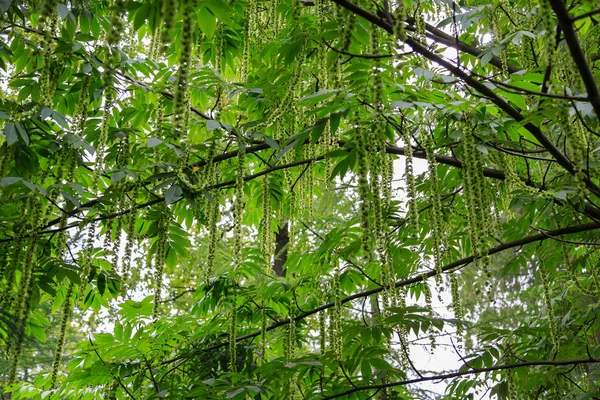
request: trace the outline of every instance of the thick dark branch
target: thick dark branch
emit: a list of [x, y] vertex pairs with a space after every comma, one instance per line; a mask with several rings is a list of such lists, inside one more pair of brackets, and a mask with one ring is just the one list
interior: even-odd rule
[[380, 390], [385, 388], [394, 387], [429, 381], [441, 381], [446, 379], [450, 379], [462, 376], [490, 372], [503, 370], [507, 370], [524, 367], [541, 366], [567, 366], [591, 363], [599, 363], [600, 359], [592, 358], [586, 358], [588, 359], [555, 360], [527, 361], [518, 363], [498, 365], [492, 367], [469, 369], [469, 370], [439, 375], [429, 376], [388, 383], [362, 386], [356, 387], [343, 392], [332, 395], [322, 397], [324, 400], [337, 398], [349, 395], [357, 392], [369, 390]]
[[570, 20], [573, 22], [575, 22], [581, 19], [587, 18], [593, 16], [597, 14], [600, 14], [600, 8], [588, 12], [586, 13], [581, 14], [577, 16], [572, 17]]
[[[564, 228], [537, 234], [499, 245], [489, 250], [487, 254], [492, 255], [508, 249], [521, 247], [528, 244], [541, 241], [546, 240], [550, 237], [554, 237], [600, 229], [600, 223], [593, 222], [581, 225]], [[215, 350], [228, 345], [228, 341], [202, 349], [197, 349], [193, 350], [188, 353], [163, 362], [162, 364], [166, 364], [181, 360], [202, 352]], [[405, 280], [397, 281], [393, 287], [402, 287], [416, 284], [435, 275], [437, 271], [431, 271]], [[344, 304], [357, 299], [369, 297], [382, 291], [387, 287], [383, 286], [377, 288], [357, 293], [341, 299], [341, 303]], [[447, 272], [468, 264], [473, 262], [476, 258], [474, 256], [470, 256], [442, 266], [442, 272]], [[328, 303], [309, 311], [300, 314], [293, 320], [297, 322], [310, 316], [331, 308], [336, 304], [332, 303]], [[262, 332], [258, 331], [236, 338], [238, 342], [259, 336]], [[267, 332], [288, 324], [289, 320], [286, 319], [267, 327]]]
[[562, 0], [550, 0], [550, 3], [558, 19], [559, 24], [563, 32], [564, 37], [572, 57], [576, 65], [587, 91], [589, 100], [596, 114], [600, 119], [600, 93], [595, 81], [594, 76], [588, 64], [583, 51], [581, 47], [575, 30], [573, 26], [573, 21], [569, 16], [567, 8]]

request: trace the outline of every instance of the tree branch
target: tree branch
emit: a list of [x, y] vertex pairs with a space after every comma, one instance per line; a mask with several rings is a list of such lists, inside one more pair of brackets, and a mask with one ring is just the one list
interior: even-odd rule
[[570, 19], [571, 22], [575, 22], [581, 19], [587, 18], [593, 16], [597, 14], [600, 14], [600, 8], [579, 15], [571, 18]]
[[583, 51], [581, 47], [574, 28], [573, 27], [573, 21], [570, 17], [565, 5], [562, 0], [550, 0], [550, 4], [557, 16], [559, 24], [563, 32], [564, 38], [570, 51], [572, 57], [578, 69], [583, 82], [586, 88], [589, 100], [597, 117], [600, 117], [600, 93], [592, 72], [588, 65]]
[[526, 367], [539, 366], [562, 366], [575, 365], [600, 362], [600, 359], [592, 358], [585, 359], [528, 361], [517, 363], [498, 365], [491, 367], [472, 369], [445, 374], [409, 379], [402, 381], [388, 383], [382, 384], [368, 385], [356, 387], [343, 392], [332, 395], [321, 397], [325, 400], [337, 398], [349, 395], [360, 391], [373, 390], [380, 390], [385, 388], [394, 387], [429, 381], [440, 381], [467, 375], [504, 370]]

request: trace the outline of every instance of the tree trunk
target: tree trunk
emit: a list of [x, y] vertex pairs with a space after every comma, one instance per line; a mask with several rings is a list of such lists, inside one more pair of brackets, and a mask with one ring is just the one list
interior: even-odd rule
[[285, 277], [286, 273], [285, 264], [287, 260], [288, 248], [289, 242], [288, 223], [287, 221], [281, 226], [280, 226], [275, 238], [276, 244], [275, 255], [274, 260], [273, 269], [276, 275], [281, 277]]

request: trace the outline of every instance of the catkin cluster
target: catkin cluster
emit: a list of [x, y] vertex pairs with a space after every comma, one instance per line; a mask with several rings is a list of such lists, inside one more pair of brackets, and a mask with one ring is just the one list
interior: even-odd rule
[[486, 285], [488, 289], [488, 295], [491, 295], [491, 273], [489, 269], [490, 260], [487, 254], [487, 239], [493, 230], [492, 214], [490, 210], [491, 201], [490, 196], [483, 173], [483, 163], [481, 153], [476, 146], [473, 134], [474, 124], [467, 124], [464, 128], [463, 151], [463, 163], [464, 191], [468, 212], [469, 236], [474, 255], [479, 261], [486, 277]]
[[[293, 310], [290, 310], [290, 313], [288, 317], [288, 324], [286, 325], [285, 336], [283, 342], [284, 357], [287, 363], [292, 362], [295, 352], [296, 338], [296, 321], [293, 315]], [[286, 394], [286, 399], [290, 400], [294, 399], [293, 375], [290, 375], [285, 383], [285, 387], [284, 390]]]
[[88, 116], [89, 96], [90, 85], [91, 79], [91, 75], [85, 74], [83, 78], [81, 87], [75, 112], [73, 120], [73, 134], [81, 136], [84, 130], [86, 121]]
[[274, 38], [278, 33], [279, 29], [279, 16], [277, 12], [277, 7], [279, 3], [279, 0], [270, 0], [269, 3], [269, 7], [268, 12], [269, 14], [268, 19], [271, 26], [272, 33]]
[[237, 355], [237, 298], [234, 294], [230, 318], [229, 341], [229, 368], [230, 372], [237, 372], [237, 361], [236, 363]]
[[[74, 182], [74, 176], [77, 165], [77, 152], [69, 146], [63, 152], [61, 156], [64, 160], [61, 164], [57, 178], [59, 182]], [[58, 228], [57, 238], [55, 242], [54, 254], [57, 259], [62, 259], [67, 248], [68, 234], [66, 228], [68, 220], [68, 213], [62, 213], [60, 217]]]
[[[207, 252], [207, 261], [205, 275], [205, 281], [208, 281], [212, 276], [214, 267], [216, 250], [218, 241], [218, 229], [217, 225], [220, 215], [220, 197], [218, 191], [213, 191], [213, 200], [209, 205], [208, 223], [209, 235], [209, 244]], [[217, 184], [220, 174], [219, 165], [213, 162], [212, 157], [210, 158], [208, 171], [211, 185]]]
[[261, 359], [262, 363], [265, 363], [267, 359], [266, 357], [267, 341], [266, 335], [267, 333], [267, 311], [266, 306], [264, 300], [261, 309], [261, 334], [260, 349]]
[[[375, 59], [373, 63], [373, 105], [375, 112], [375, 125], [368, 136], [367, 145], [370, 151], [371, 156], [370, 173], [370, 184], [373, 195], [372, 210], [374, 215], [373, 222], [373, 232], [378, 244], [384, 232], [383, 213], [385, 206], [383, 188], [386, 185], [381, 183], [380, 178], [388, 175], [386, 170], [389, 166], [387, 162], [385, 130], [385, 124], [381, 120], [381, 116], [384, 110], [383, 97], [384, 88], [381, 67], [381, 59]], [[378, 29], [372, 29], [370, 36], [370, 46], [372, 55], [378, 55], [380, 45]]]
[[[21, 270], [21, 274], [16, 295], [12, 303], [7, 307], [13, 313], [23, 326], [27, 326], [30, 315], [30, 302], [34, 287], [34, 283], [33, 274], [36, 262], [37, 252], [40, 238], [38, 234], [34, 234], [17, 243], [23, 246], [16, 255], [15, 260], [19, 263], [15, 267], [19, 266]], [[43, 212], [43, 206], [41, 200], [38, 195], [33, 195], [26, 201], [24, 209], [23, 228], [22, 234], [29, 233], [36, 230], [40, 223]], [[15, 382], [25, 339], [25, 335], [19, 335], [15, 341], [9, 349], [10, 353], [10, 368], [9, 372], [8, 383], [11, 384]], [[9, 300], [3, 298], [3, 302]]]
[[270, 264], [273, 253], [274, 241], [273, 243], [272, 222], [272, 213], [270, 197], [269, 178], [266, 174], [263, 179], [262, 205], [263, 219], [261, 235], [261, 252], [268, 266]]
[[179, 56], [179, 68], [177, 73], [175, 93], [173, 103], [173, 127], [175, 138], [180, 141], [184, 141], [187, 138], [189, 121], [188, 106], [189, 96], [188, 91], [189, 79], [189, 75], [193, 53], [193, 30], [194, 28], [193, 11], [190, 6], [186, 6], [180, 37], [180, 46], [181, 50]]
[[[459, 288], [458, 281], [457, 273], [459, 272], [454, 271], [450, 273], [450, 284], [452, 300], [452, 306], [455, 317], [457, 320], [462, 321], [464, 318], [464, 311], [462, 305]], [[457, 337], [460, 343], [463, 337], [463, 325], [460, 323], [456, 325], [457, 332]]]
[[445, 239], [445, 235], [443, 229], [443, 214], [441, 202], [441, 192], [434, 146], [433, 134], [429, 132], [429, 127], [426, 121], [421, 127], [421, 139], [424, 143], [428, 165], [430, 185], [431, 210], [430, 217], [432, 229], [432, 235], [434, 262], [436, 272], [435, 277], [437, 288], [439, 292], [443, 291], [443, 278], [442, 273], [443, 255]]
[[542, 285], [543, 298], [547, 316], [549, 324], [550, 338], [551, 342], [553, 346], [553, 353], [556, 354], [560, 347], [558, 328], [557, 322], [554, 316], [552, 301], [552, 293], [549, 285], [547, 272], [544, 265], [538, 265], [538, 272]]
[[94, 220], [90, 220], [88, 227], [86, 241], [84, 249], [83, 266], [81, 272], [81, 277], [82, 285], [80, 288], [79, 298], [83, 297], [83, 293], [86, 286], [90, 279], [93, 267], [92, 260], [93, 262], [93, 255], [95, 240], [96, 240], [97, 222]]
[[160, 56], [161, 30], [161, 25], [159, 25], [152, 34], [150, 43], [149, 48], [148, 56], [151, 60], [156, 61], [157, 61], [159, 56]]
[[159, 315], [163, 282], [164, 268], [167, 249], [167, 242], [170, 222], [167, 213], [166, 205], [163, 204], [160, 209], [157, 224], [157, 231], [156, 248], [154, 256], [154, 266], [155, 270], [154, 283], [154, 301], [152, 315], [153, 320], [157, 320]]
[[395, 8], [394, 13], [394, 38], [398, 41], [402, 41], [402, 42], [406, 40], [405, 24], [406, 14], [406, 5], [404, 0], [401, 0], [397, 2], [396, 10]]
[[282, 139], [281, 134], [282, 129], [277, 129], [279, 123], [283, 121], [289, 115], [294, 113], [294, 107], [296, 96], [296, 90], [302, 77], [303, 64], [303, 60], [299, 60], [292, 73], [289, 80], [286, 85], [287, 89], [277, 108], [270, 117], [268, 126], [275, 128], [273, 137], [276, 141]]
[[550, 65], [552, 61], [555, 47], [555, 26], [552, 9], [550, 4], [550, 0], [541, 0], [539, 4], [539, 13], [541, 25], [543, 32], [541, 37], [542, 43], [542, 50], [541, 48], [542, 57], [546, 65]]
[[331, 348], [336, 359], [341, 360], [342, 354], [343, 339], [342, 336], [342, 301], [341, 303], [342, 293], [340, 283], [340, 272], [337, 264], [334, 269], [334, 273], [331, 282], [331, 289], [334, 299], [334, 307], [331, 315], [332, 319], [330, 328], [332, 333]]
[[372, 239], [372, 225], [370, 209], [371, 209], [371, 192], [368, 179], [368, 175], [371, 168], [369, 156], [367, 149], [366, 133], [360, 119], [358, 111], [354, 113], [354, 140], [356, 144], [357, 160], [358, 191], [360, 199], [359, 209], [361, 226], [363, 230], [362, 243], [362, 249], [365, 257], [371, 257], [373, 248]]
[[[356, 15], [351, 13], [348, 17], [344, 26], [343, 27], [340, 40], [340, 51], [346, 52], [349, 50], [352, 43], [352, 38], [353, 34], [356, 24]], [[339, 58], [338, 61], [342, 61]]]
[[[327, 340], [326, 311], [322, 311], [318, 313], [319, 331], [319, 347], [321, 356], [326, 353]], [[319, 304], [325, 304], [327, 301], [327, 289], [326, 285], [320, 284], [319, 287], [318, 300], [319, 298]]]
[[[127, 202], [127, 208], [129, 211], [125, 216], [125, 222], [124, 220], [126, 238], [122, 262], [122, 285], [125, 289], [129, 282], [132, 256], [136, 237], [135, 232], [135, 228], [137, 216], [137, 211], [135, 199], [135, 196], [131, 196]], [[133, 191], [134, 195], [135, 191]]]
[[[423, 290], [427, 311], [428, 309], [429, 318], [433, 319], [434, 315], [433, 311], [432, 298], [432, 293], [427, 281], [427, 277], [423, 274], [422, 279]], [[436, 344], [434, 332], [433, 325], [428, 325], [427, 331], [431, 345], [430, 350], [432, 355], [436, 347]]]
[[56, 385], [62, 357], [67, 330], [71, 319], [73, 296], [74, 298], [74, 283], [69, 281], [61, 309], [61, 320], [59, 334], [55, 349], [52, 367], [50, 377], [50, 387], [54, 388]]
[[126, 6], [126, 0], [114, 0], [112, 7], [111, 6], [112, 10], [110, 18], [110, 30], [106, 38], [106, 41], [109, 46], [115, 46], [119, 44], [125, 27], [125, 25], [120, 15], [125, 12]]
[[162, 0], [161, 17], [162, 15], [162, 29], [161, 42], [164, 44], [169, 44], [171, 40], [171, 32], [175, 25], [175, 19], [178, 5], [179, 1], [175, 0]]
[[52, 64], [52, 47], [53, 37], [58, 21], [58, 17], [55, 13], [55, 7], [50, 14], [45, 18], [43, 23], [44, 35], [42, 41], [42, 68], [40, 72], [39, 82], [40, 92], [40, 105], [50, 107], [52, 104], [52, 98], [58, 81], [57, 66]]
[[223, 24], [219, 22], [217, 25], [214, 37], [215, 55], [214, 68], [217, 73], [222, 75], [224, 71], [223, 65], [224, 45], [224, 28]]
[[409, 133], [407, 129], [403, 129], [401, 132], [402, 138], [405, 144], [405, 177], [407, 185], [406, 186], [406, 192], [408, 199], [408, 215], [410, 231], [416, 237], [418, 236], [419, 226], [419, 213], [417, 204], [416, 189], [416, 184], [413, 165], [413, 149]]
[[586, 162], [587, 144], [587, 140], [585, 130], [579, 121], [573, 122], [566, 107], [562, 107], [559, 112], [559, 122], [562, 132], [566, 139], [566, 144], [569, 151], [571, 160], [574, 166], [575, 172], [575, 177], [580, 195], [583, 196], [587, 195], [589, 191], [586, 187], [586, 176], [584, 171]]
[[242, 228], [244, 204], [244, 171], [245, 153], [239, 152], [237, 157], [236, 180], [234, 206], [234, 230], [233, 234], [234, 240], [234, 265], [237, 267], [242, 263]]
[[257, 18], [257, 0], [249, 0], [247, 4], [245, 12], [244, 33], [244, 43], [242, 61], [240, 69], [240, 74], [239, 78], [240, 82], [244, 83], [247, 81], [249, 65], [253, 47], [256, 41], [255, 39], [258, 35]]

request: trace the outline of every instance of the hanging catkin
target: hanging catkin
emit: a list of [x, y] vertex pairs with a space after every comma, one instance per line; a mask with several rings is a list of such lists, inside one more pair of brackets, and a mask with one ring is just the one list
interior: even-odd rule
[[235, 294], [234, 294], [232, 307], [230, 316], [229, 343], [229, 368], [230, 372], [237, 372], [237, 362], [236, 364], [237, 355], [237, 298]]
[[368, 260], [372, 257], [372, 252], [373, 248], [372, 241], [373, 237], [371, 216], [370, 212], [371, 208], [371, 192], [368, 180], [368, 176], [370, 167], [369, 155], [367, 149], [366, 133], [363, 127], [362, 122], [359, 117], [359, 112], [354, 112], [354, 140], [356, 144], [357, 160], [358, 189], [360, 200], [359, 209], [360, 207], [360, 222], [363, 230], [362, 243], [363, 256]]
[[[220, 194], [218, 190], [212, 191], [212, 197], [213, 201], [209, 203], [208, 219], [209, 239], [209, 244], [207, 252], [207, 259], [206, 270], [204, 276], [204, 280], [208, 283], [213, 274], [218, 237], [218, 229], [217, 225], [220, 215]], [[210, 185], [215, 185], [218, 181], [220, 176], [219, 171], [219, 165], [213, 161], [212, 156], [209, 161], [208, 168], [209, 179]]]
[[480, 264], [486, 278], [487, 295], [491, 297], [491, 273], [489, 267], [490, 259], [487, 253], [487, 247], [486, 242], [487, 238], [491, 232], [492, 227], [490, 207], [488, 202], [490, 198], [483, 173], [483, 166], [480, 152], [476, 147], [473, 134], [474, 125], [467, 123], [464, 129], [463, 150], [464, 154], [463, 159], [464, 193], [465, 193], [468, 212], [469, 236], [474, 255]]
[[244, 205], [244, 168], [245, 154], [241, 152], [238, 152], [237, 160], [236, 175], [235, 197], [234, 202], [234, 230], [233, 234], [234, 240], [234, 265], [236, 269], [242, 263], [242, 228]]
[[157, 222], [157, 232], [156, 247], [154, 257], [154, 266], [155, 270], [154, 277], [154, 301], [152, 313], [152, 319], [157, 320], [159, 315], [160, 309], [164, 272], [165, 260], [167, 252], [167, 243], [169, 227], [170, 222], [167, 213], [167, 206], [162, 202], [159, 210], [159, 214]]
[[407, 129], [402, 129], [401, 133], [403, 141], [405, 142], [405, 168], [406, 192], [408, 199], [408, 213], [409, 225], [411, 234], [417, 237], [419, 229], [419, 217], [418, 208], [416, 200], [416, 184], [413, 166], [413, 151], [410, 136]]
[[173, 102], [173, 128], [175, 139], [182, 142], [187, 139], [188, 131], [188, 124], [186, 120], [188, 105], [188, 96], [189, 76], [193, 52], [193, 46], [194, 14], [191, 6], [192, 2], [188, 2], [184, 10], [184, 17], [180, 37], [180, 43], [179, 66], [176, 79], [176, 85]]
[[273, 236], [271, 223], [272, 217], [269, 183], [269, 175], [265, 175], [263, 179], [262, 205], [263, 217], [261, 241], [261, 252], [265, 261], [270, 265], [273, 253]]
[[434, 147], [434, 143], [432, 133], [428, 132], [428, 127], [423, 124], [421, 128], [421, 139], [424, 143], [425, 147], [428, 164], [430, 183], [430, 197], [432, 206], [430, 216], [432, 231], [432, 235], [434, 262], [436, 272], [435, 277], [438, 292], [443, 292], [443, 280], [441, 267], [443, 262], [442, 257], [443, 236], [444, 234], [442, 230], [443, 218], [440, 193], [439, 181], [437, 167], [437, 162], [435, 158]]

